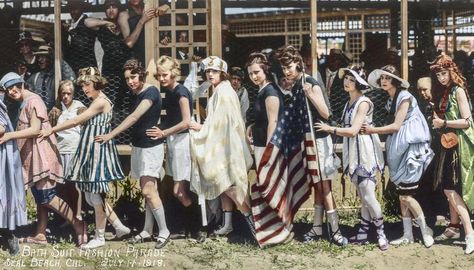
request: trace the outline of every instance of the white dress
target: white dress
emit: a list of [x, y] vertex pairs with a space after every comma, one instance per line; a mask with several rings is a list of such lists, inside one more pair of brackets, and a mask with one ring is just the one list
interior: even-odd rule
[[[384, 167], [384, 163], [383, 152], [378, 134], [364, 135], [359, 134], [354, 137], [343, 137], [343, 159], [344, 173], [349, 175], [352, 181], [357, 181], [358, 177], [375, 179], [375, 175], [377, 171], [382, 171]], [[362, 102], [367, 102], [370, 108], [364, 120], [364, 123], [372, 124], [373, 112], [374, 106], [370, 99], [365, 96], [361, 96], [352, 104], [346, 103], [343, 115], [343, 119], [344, 127], [351, 127], [355, 118], [358, 108]]]

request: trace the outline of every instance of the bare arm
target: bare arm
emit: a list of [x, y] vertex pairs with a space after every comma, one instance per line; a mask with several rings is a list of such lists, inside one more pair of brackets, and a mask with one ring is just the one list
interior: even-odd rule
[[52, 130], [53, 134], [54, 133], [74, 127], [84, 123], [95, 116], [104, 111], [105, 107], [108, 102], [104, 99], [100, 98], [101, 99], [97, 99], [93, 102], [92, 103], [89, 108], [84, 111], [84, 112], [73, 118], [66, 121], [59, 125], [55, 126]]
[[405, 119], [409, 109], [410, 101], [408, 100], [403, 100], [395, 114], [395, 122], [386, 126], [378, 127], [371, 127], [367, 125], [364, 125], [364, 129], [365, 133], [370, 134], [374, 133], [381, 134], [391, 134], [397, 132], [401, 127]]
[[277, 125], [278, 119], [278, 113], [280, 104], [279, 103], [279, 99], [274, 96], [270, 96], [265, 99], [265, 105], [267, 113], [268, 124], [267, 129], [267, 144], [271, 139]]
[[10, 132], [6, 133], [1, 137], [0, 138], [0, 144], [1, 144], [8, 141], [8, 140], [17, 139], [24, 139], [28, 138], [37, 137], [41, 129], [41, 119], [37, 117], [36, 110], [33, 110], [33, 112], [30, 121], [30, 127], [20, 131]]
[[324, 119], [328, 119], [329, 117], [329, 109], [325, 102], [322, 92], [321, 88], [317, 85], [315, 85], [311, 87], [311, 84], [306, 83], [303, 88], [307, 97], [314, 106], [318, 112]]
[[189, 107], [189, 102], [188, 98], [182, 96], [179, 100], [179, 104], [182, 117], [182, 118], [181, 122], [167, 129], [163, 130], [159, 129], [158, 127], [154, 127], [146, 131], [147, 136], [151, 137], [153, 139], [158, 139], [162, 138], [178, 133], [191, 127], [191, 118], [190, 114], [191, 114]]
[[[470, 111], [468, 100], [464, 90], [458, 90], [456, 93], [456, 98], [458, 102], [459, 106], [460, 114], [462, 119], [452, 120], [446, 121], [446, 127], [457, 129], [464, 129], [468, 128], [472, 123], [472, 115]], [[433, 127], [436, 129], [440, 128], [444, 126], [445, 120], [438, 118], [436, 114], [433, 120]]]
[[[133, 32], [130, 34], [126, 36], [124, 32], [122, 32], [122, 36], [123, 35], [125, 40], [125, 44], [130, 48], [134, 46], [138, 39], [142, 30], [143, 30], [145, 24], [153, 18], [155, 17], [155, 9], [152, 8], [145, 11], [143, 13]], [[128, 25], [128, 20], [127, 23]]]
[[332, 127], [328, 125], [323, 123], [319, 123], [315, 124], [315, 128], [317, 128], [317, 131], [324, 131], [328, 133], [334, 133], [334, 130], [336, 130], [336, 135], [347, 137], [354, 137], [359, 134], [359, 132], [361, 128], [364, 123], [365, 116], [366, 116], [370, 108], [370, 107], [369, 103], [364, 101], [359, 105], [353, 122], [351, 126], [351, 127], [344, 128], [340, 128]]
[[107, 143], [107, 142], [135, 124], [149, 109], [152, 105], [152, 101], [148, 99], [143, 99], [134, 111], [118, 126], [114, 129], [108, 134], [100, 135], [95, 137], [95, 141]]
[[130, 30], [128, 22], [129, 16], [128, 12], [127, 11], [123, 11], [121, 12], [120, 12], [118, 17], [117, 22], [123, 37], [125, 38], [129, 36], [130, 34]]
[[4, 134], [6, 130], [4, 126], [2, 125], [0, 125], [0, 137], [4, 135], [2, 134]]
[[116, 25], [113, 23], [105, 20], [101, 20], [96, 18], [91, 18], [89, 17], [84, 20], [84, 22], [85, 26], [94, 30], [98, 30], [100, 27], [105, 26], [109, 27], [113, 27]]

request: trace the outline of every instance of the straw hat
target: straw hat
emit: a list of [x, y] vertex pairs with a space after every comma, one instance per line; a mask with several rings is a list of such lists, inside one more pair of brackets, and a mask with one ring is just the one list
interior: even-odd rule
[[421, 77], [423, 78], [419, 78], [417, 82], [417, 89], [423, 88], [424, 89], [428, 89], [430, 90], [432, 86], [431, 78], [429, 77]]
[[386, 75], [391, 77], [401, 82], [401, 88], [408, 89], [410, 86], [409, 82], [401, 78], [400, 77], [399, 73], [394, 66], [390, 65], [386, 65], [380, 69], [376, 69], [369, 74], [368, 81], [369, 85], [376, 88], [381, 88], [380, 84], [378, 83], [378, 79], [379, 81], [381, 75]]
[[35, 55], [52, 55], [52, 49], [51, 47], [46, 45], [43, 45], [39, 47], [38, 50], [33, 53]]

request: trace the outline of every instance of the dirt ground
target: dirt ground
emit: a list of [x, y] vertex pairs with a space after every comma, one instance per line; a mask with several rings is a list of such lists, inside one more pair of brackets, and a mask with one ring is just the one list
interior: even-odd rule
[[[311, 227], [307, 221], [301, 217], [295, 225], [295, 239], [288, 244], [264, 249], [259, 248], [252, 242], [249, 234], [243, 223], [237, 220], [235, 230], [228, 238], [208, 238], [204, 244], [198, 244], [192, 239], [173, 240], [162, 250], [154, 250], [154, 242], [132, 245], [119, 241], [108, 241], [105, 247], [89, 252], [81, 251], [75, 247], [70, 239], [59, 239], [60, 243], [45, 246], [31, 245], [22, 245], [20, 255], [11, 258], [5, 250], [0, 251], [0, 269], [149, 269], [304, 269], [474, 269], [474, 255], [464, 255], [463, 250], [464, 246], [462, 242], [446, 243], [438, 243], [428, 249], [423, 246], [419, 241], [411, 245], [399, 247], [390, 247], [388, 251], [381, 252], [375, 244], [360, 246], [350, 245], [346, 247], [339, 247], [332, 245], [325, 239], [306, 244], [300, 241], [302, 234]], [[386, 233], [389, 239], [393, 239], [401, 235], [401, 223], [398, 221], [386, 222]], [[351, 224], [341, 226], [342, 232], [346, 235], [351, 235], [355, 233], [355, 227]], [[440, 233], [444, 228], [438, 225], [435, 229], [435, 234]], [[372, 227], [370, 240], [375, 243], [374, 231]], [[419, 239], [419, 230], [415, 229], [415, 237]]]

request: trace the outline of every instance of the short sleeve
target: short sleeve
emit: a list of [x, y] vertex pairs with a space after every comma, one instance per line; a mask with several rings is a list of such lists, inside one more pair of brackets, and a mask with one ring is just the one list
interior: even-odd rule
[[413, 103], [414, 97], [407, 91], [404, 90], [400, 92], [397, 102], [397, 109], [403, 101], [408, 100], [409, 100], [410, 104], [410, 107], [412, 107], [417, 104]]
[[39, 96], [34, 96], [29, 99], [27, 104], [25, 108], [28, 118], [31, 119], [33, 112], [36, 111], [36, 113], [37, 117], [41, 119], [43, 123], [43, 121], [48, 120], [47, 108], [42, 100]]

